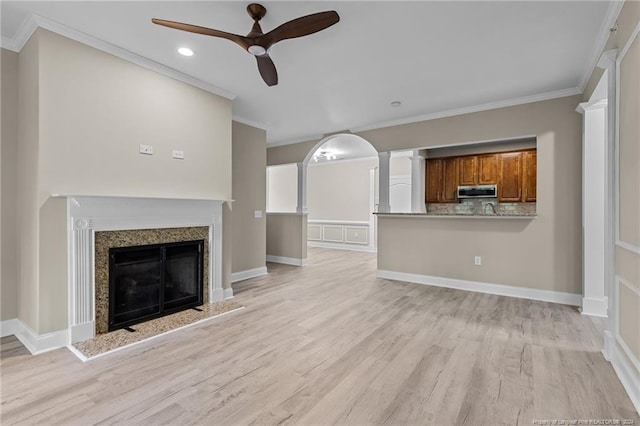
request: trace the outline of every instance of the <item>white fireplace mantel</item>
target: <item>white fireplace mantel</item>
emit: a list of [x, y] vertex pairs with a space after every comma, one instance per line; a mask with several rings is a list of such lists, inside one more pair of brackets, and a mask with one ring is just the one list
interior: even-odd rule
[[232, 288], [222, 289], [222, 205], [226, 200], [177, 199], [95, 196], [55, 195], [67, 199], [68, 260], [69, 280], [69, 332], [71, 343], [87, 340], [95, 337], [95, 323], [94, 232], [99, 231], [115, 231], [122, 230], [209, 226], [209, 245], [210, 249], [209, 264], [209, 303], [233, 297]]

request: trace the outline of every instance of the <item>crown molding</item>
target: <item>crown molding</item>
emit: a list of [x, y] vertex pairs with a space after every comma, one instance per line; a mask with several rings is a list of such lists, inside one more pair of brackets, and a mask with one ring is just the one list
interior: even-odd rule
[[[360, 132], [425, 121], [484, 111], [537, 102], [582, 94], [582, 90], [577, 87], [570, 88], [522, 97], [515, 98], [483, 104], [448, 110], [427, 114], [402, 118], [385, 122], [378, 122], [375, 124], [348, 129], [352, 134], [356, 134]], [[322, 135], [312, 135], [289, 140], [273, 141], [267, 141], [267, 148], [320, 140], [326, 136]]]
[[268, 131], [267, 126], [261, 123], [258, 123], [250, 120], [243, 117], [240, 117], [234, 114], [232, 117], [232, 120], [245, 125], [257, 128], [263, 130]]
[[17, 53], [19, 50], [16, 44], [13, 39], [10, 39], [6, 37], [2, 36], [1, 38], [0, 36], [0, 48], [8, 50]]
[[38, 29], [37, 15], [29, 15], [22, 23], [16, 32], [13, 38], [2, 37], [2, 48], [4, 48], [19, 53], [35, 31]]
[[583, 92], [594, 70], [598, 64], [605, 48], [611, 32], [610, 29], [614, 27], [620, 13], [624, 5], [624, 1], [611, 1], [604, 19], [598, 33], [589, 61], [579, 84], [580, 92]]
[[403, 118], [350, 129], [354, 133], [407, 124], [472, 113], [485, 111], [507, 107], [537, 102], [581, 94], [582, 92], [578, 87], [574, 87], [535, 95], [509, 99], [472, 106], [448, 110], [422, 115]]
[[279, 146], [289, 145], [298, 143], [307, 142], [315, 142], [323, 139], [326, 135], [311, 135], [307, 136], [301, 137], [293, 139], [270, 141], [267, 142], [267, 148], [271, 148]]
[[39, 27], [89, 46], [158, 73], [230, 100], [234, 99], [238, 96], [231, 92], [196, 78], [137, 54], [79, 31], [57, 22], [33, 13], [23, 23], [12, 39], [2, 37], [2, 47], [19, 53], [32, 35]]

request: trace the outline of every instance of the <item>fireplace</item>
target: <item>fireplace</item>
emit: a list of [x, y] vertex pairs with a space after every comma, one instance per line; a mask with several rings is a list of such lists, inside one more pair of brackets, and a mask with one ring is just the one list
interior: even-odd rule
[[68, 242], [69, 298], [69, 331], [64, 340], [73, 343], [84, 341], [109, 331], [109, 249], [117, 248], [203, 240], [202, 303], [211, 303], [234, 297], [232, 287], [223, 288], [222, 261], [223, 200], [142, 198], [135, 197], [87, 196], [73, 195], [67, 197]]
[[113, 248], [109, 248], [109, 315], [108, 330], [110, 331], [203, 304], [203, 264], [204, 240]]

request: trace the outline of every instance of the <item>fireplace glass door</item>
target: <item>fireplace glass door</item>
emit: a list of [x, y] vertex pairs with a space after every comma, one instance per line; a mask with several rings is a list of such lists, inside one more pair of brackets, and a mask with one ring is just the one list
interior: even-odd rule
[[195, 241], [110, 249], [109, 290], [109, 331], [124, 327], [150, 319], [202, 304], [203, 292], [203, 251], [204, 241]]

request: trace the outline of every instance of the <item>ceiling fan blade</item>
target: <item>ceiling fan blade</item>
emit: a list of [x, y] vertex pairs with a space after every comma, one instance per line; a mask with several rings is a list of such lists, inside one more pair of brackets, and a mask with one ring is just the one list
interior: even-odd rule
[[246, 50], [250, 44], [249, 39], [243, 36], [204, 27], [183, 23], [153, 18], [152, 21], [155, 24], [171, 28], [194, 33], [216, 37], [227, 39], [239, 45]]
[[325, 11], [301, 17], [287, 22], [277, 27], [260, 38], [259, 44], [268, 49], [271, 45], [282, 40], [300, 37], [312, 34], [325, 29], [339, 22], [340, 18], [337, 12], [333, 11]]
[[278, 78], [277, 71], [275, 65], [271, 59], [267, 54], [262, 56], [256, 56], [258, 67], [260, 74], [265, 82], [269, 86], [273, 86], [278, 84]]

